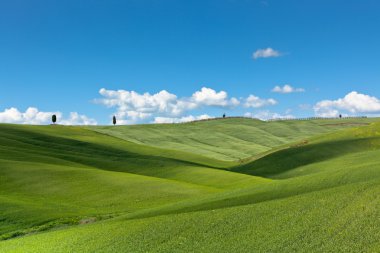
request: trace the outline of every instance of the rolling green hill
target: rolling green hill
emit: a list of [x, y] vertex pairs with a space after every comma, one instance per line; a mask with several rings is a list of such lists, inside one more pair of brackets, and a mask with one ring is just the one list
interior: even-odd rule
[[363, 119], [343, 119], [339, 121], [333, 120], [276, 121], [268, 122], [245, 118], [229, 118], [224, 119], [195, 122], [183, 124], [161, 124], [137, 125], [128, 127], [120, 126], [114, 127], [110, 126], [90, 127], [93, 130], [139, 144], [168, 149], [179, 150], [222, 160], [233, 161], [250, 157], [294, 141], [314, 135], [325, 133], [334, 130], [349, 127], [364, 125], [372, 122], [376, 120], [371, 118]]
[[380, 251], [380, 134], [380, 119], [356, 119], [264, 122], [247, 119], [225, 119], [179, 124], [155, 125], [79, 127], [51, 126], [35, 126], [0, 124], [0, 252], [376, 252]]

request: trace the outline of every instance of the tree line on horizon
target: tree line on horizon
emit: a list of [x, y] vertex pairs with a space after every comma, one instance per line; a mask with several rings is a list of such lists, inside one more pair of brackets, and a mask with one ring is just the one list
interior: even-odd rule
[[[284, 119], [280, 118], [276, 119], [268, 119], [268, 121], [289, 120], [305, 120], [324, 119], [330, 119], [334, 118], [334, 117], [329, 118], [323, 117], [309, 117], [307, 118], [290, 118]], [[344, 118], [367, 118], [367, 116], [361, 116], [343, 117], [342, 114], [339, 114], [339, 116], [335, 118], [337, 118], [341, 119]], [[223, 119], [228, 118], [246, 118], [248, 117], [236, 116], [231, 116], [227, 117], [225, 112], [222, 116]], [[57, 120], [57, 118], [56, 114], [53, 114], [51, 119], [53, 124], [56, 124]], [[117, 124], [117, 119], [115, 115], [114, 115], [112, 119], [112, 124], [115, 125]], [[209, 119], [197, 120], [194, 121], [202, 121], [214, 119], [218, 119], [216, 118], [207, 118]]]
[[[56, 124], [57, 120], [57, 118], [56, 114], [53, 114], [52, 117], [52, 123], [55, 124]], [[115, 125], [116, 125], [117, 122], [116, 117], [117, 116], [113, 116], [112, 122], [114, 126]]]

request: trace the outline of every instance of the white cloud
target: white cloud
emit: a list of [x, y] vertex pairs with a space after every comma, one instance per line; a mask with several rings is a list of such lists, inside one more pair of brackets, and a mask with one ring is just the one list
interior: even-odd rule
[[146, 93], [140, 94], [134, 91], [120, 90], [107, 90], [103, 88], [99, 92], [103, 98], [94, 100], [97, 103], [102, 104], [108, 107], [112, 107], [116, 108], [115, 115], [119, 118], [118, 123], [135, 123], [155, 118], [180, 118], [185, 112], [204, 107], [216, 107], [231, 108], [239, 105], [240, 101], [235, 98], [228, 98], [228, 94], [224, 91], [220, 91], [218, 92], [210, 88], [203, 87], [201, 90], [195, 92], [189, 97], [178, 98], [176, 95], [163, 90], [155, 94]]
[[165, 90], [163, 90], [155, 94], [146, 93], [140, 94], [134, 91], [118, 90], [107, 90], [103, 88], [99, 92], [104, 98], [95, 100], [96, 102], [107, 106], [108, 107], [114, 107], [117, 109], [116, 114], [119, 123], [126, 124], [134, 123], [153, 117], [154, 114], [176, 116], [191, 108], [196, 106], [196, 104], [185, 101], [179, 101], [176, 95], [170, 93]]
[[324, 100], [319, 102], [314, 106], [314, 110], [316, 115], [322, 117], [336, 117], [343, 112], [347, 112], [351, 115], [360, 114], [373, 114], [380, 113], [380, 100], [375, 97], [359, 93], [355, 91], [348, 93], [345, 97], [335, 100]]
[[253, 59], [266, 58], [274, 57], [278, 57], [282, 55], [280, 52], [269, 47], [270, 48], [260, 49], [256, 50], [253, 54]]
[[212, 118], [212, 117], [206, 114], [202, 114], [204, 115], [196, 116], [191, 115], [178, 118], [164, 117], [155, 117], [153, 123], [159, 123], [157, 124], [166, 123], [180, 123], [206, 119]]
[[282, 87], [278, 86], [275, 86], [272, 90], [272, 92], [281, 93], [285, 94], [292, 93], [301, 92], [305, 92], [305, 89], [301, 88], [295, 88], [290, 85], [287, 84]]
[[89, 118], [85, 115], [81, 115], [76, 112], [71, 112], [70, 115], [71, 116], [67, 119], [63, 119], [57, 123], [67, 125], [97, 125], [97, 121], [93, 119]]
[[261, 120], [280, 119], [293, 119], [296, 117], [288, 112], [283, 115], [278, 113], [271, 112], [266, 110], [267, 111], [261, 111], [254, 113], [248, 112], [244, 114], [245, 117], [249, 117], [256, 118]]
[[140, 94], [134, 91], [130, 91], [120, 90], [116, 91], [112, 90], [107, 90], [103, 88], [98, 92], [105, 98], [97, 100], [98, 102], [103, 104], [109, 107], [118, 107], [122, 112], [131, 111], [137, 111], [145, 113], [157, 112], [168, 112], [175, 113], [177, 105], [177, 96], [168, 92], [164, 90], [152, 95], [148, 93]]
[[271, 98], [269, 99], [263, 99], [258, 97], [254, 95], [249, 95], [245, 100], [244, 106], [247, 108], [258, 108], [266, 106], [276, 105], [277, 103], [277, 101]]
[[61, 112], [43, 112], [34, 107], [30, 107], [24, 112], [20, 112], [17, 108], [11, 107], [13, 108], [6, 109], [2, 112], [0, 112], [0, 123], [30, 124], [38, 125], [43, 124], [48, 124], [51, 122], [51, 118], [54, 113], [57, 117], [57, 123], [67, 125], [94, 125], [98, 123], [93, 119], [91, 119], [84, 115], [80, 115], [75, 112], [70, 113], [70, 118], [63, 118]]
[[44, 124], [50, 121], [53, 114], [57, 114], [57, 117], [61, 117], [61, 113], [57, 112], [42, 112], [37, 109], [38, 108], [33, 107], [29, 107], [25, 112], [20, 112], [17, 108], [11, 107], [13, 108], [6, 109], [2, 112], [0, 112], [0, 122], [3, 123], [8, 123], [29, 124]]
[[215, 106], [219, 106], [223, 107], [230, 106], [235, 106], [239, 104], [239, 102], [236, 98], [232, 98], [230, 101], [228, 98], [228, 94], [224, 91], [217, 92], [214, 90], [209, 88], [203, 87], [200, 91], [196, 91], [192, 96], [192, 101], [198, 105]]

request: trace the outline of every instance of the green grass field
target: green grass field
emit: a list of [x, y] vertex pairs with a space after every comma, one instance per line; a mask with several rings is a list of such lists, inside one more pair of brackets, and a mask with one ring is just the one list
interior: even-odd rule
[[265, 122], [249, 119], [226, 119], [177, 124], [121, 126], [39, 126], [0, 124], [0, 252], [380, 252], [380, 119], [374, 118]]

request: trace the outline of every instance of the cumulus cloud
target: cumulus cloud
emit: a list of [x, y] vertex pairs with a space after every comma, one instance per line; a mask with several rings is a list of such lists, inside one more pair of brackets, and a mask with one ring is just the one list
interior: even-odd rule
[[224, 91], [217, 92], [214, 90], [209, 88], [203, 87], [200, 91], [196, 91], [192, 96], [192, 100], [195, 104], [199, 105], [214, 106], [219, 106], [223, 107], [230, 106], [235, 106], [239, 104], [239, 102], [236, 98], [232, 98], [230, 101], [228, 98], [228, 94]]
[[235, 98], [229, 98], [227, 92], [223, 91], [218, 92], [210, 88], [204, 87], [200, 90], [195, 92], [189, 97], [178, 98], [176, 95], [163, 90], [155, 94], [145, 93], [141, 94], [134, 91], [122, 90], [109, 90], [102, 88], [99, 92], [102, 97], [104, 98], [96, 99], [95, 102], [116, 109], [115, 115], [120, 119], [119, 123], [137, 123], [137, 122], [156, 118], [160, 119], [171, 118], [181, 119], [182, 115], [188, 111], [204, 107], [214, 107], [231, 108], [239, 105], [240, 101]]
[[305, 89], [301, 88], [295, 88], [290, 85], [287, 84], [282, 87], [278, 86], [275, 86], [272, 90], [272, 92], [281, 93], [285, 94], [292, 93], [301, 92], [305, 92]]
[[155, 117], [153, 123], [160, 123], [158, 124], [165, 123], [180, 123], [206, 119], [212, 118], [212, 117], [206, 114], [202, 114], [204, 115], [196, 116], [191, 115], [178, 118], [164, 117]]
[[65, 119], [64, 117], [60, 122], [58, 122], [59, 124], [68, 125], [97, 125], [97, 121], [94, 119], [90, 118], [85, 115], [81, 115], [76, 112], [71, 112], [69, 118]]
[[0, 112], [0, 122], [3, 123], [11, 123], [32, 124], [42, 124], [50, 120], [52, 114], [54, 114], [61, 115], [57, 112], [53, 113], [49, 112], [40, 112], [37, 108], [31, 107], [28, 108], [25, 112], [21, 112], [16, 108], [13, 107], [11, 108], [6, 109], [2, 112]]
[[380, 113], [380, 101], [378, 98], [364, 94], [359, 93], [355, 91], [348, 93], [345, 97], [335, 100], [324, 100], [317, 103], [314, 107], [314, 111], [317, 116], [324, 117], [336, 117], [343, 112], [347, 112], [349, 115], [362, 114], [375, 114]]
[[280, 52], [269, 47], [264, 49], [259, 49], [254, 52], [252, 56], [254, 60], [255, 59], [264, 58], [278, 57], [282, 55], [281, 52]]
[[16, 108], [12, 107], [4, 110], [3, 112], [0, 112], [0, 123], [28, 124], [40, 125], [41, 124], [47, 124], [51, 122], [51, 118], [54, 113], [57, 116], [59, 124], [70, 125], [95, 125], [98, 123], [93, 119], [91, 119], [84, 115], [81, 115], [76, 112], [70, 113], [70, 118], [63, 118], [62, 113], [60, 112], [43, 112], [34, 107], [27, 108], [25, 112], [21, 112]]
[[288, 112], [284, 114], [281, 114], [265, 110], [266, 111], [261, 111], [254, 113], [248, 112], [243, 115], [246, 117], [250, 117], [262, 120], [279, 119], [293, 119], [296, 117]]
[[254, 95], [249, 95], [245, 100], [244, 106], [247, 108], [259, 108], [267, 106], [276, 105], [277, 103], [277, 101], [271, 98], [267, 99], [263, 99], [258, 97]]

